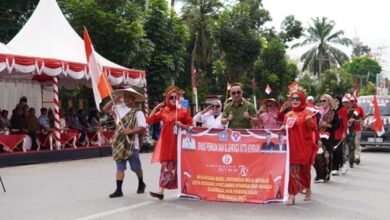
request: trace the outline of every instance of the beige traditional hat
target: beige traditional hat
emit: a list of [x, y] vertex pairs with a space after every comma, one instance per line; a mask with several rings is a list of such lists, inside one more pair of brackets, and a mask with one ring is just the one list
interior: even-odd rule
[[135, 97], [135, 101], [144, 101], [145, 99], [145, 97], [141, 94], [137, 92], [137, 91], [130, 87], [128, 88], [122, 89], [118, 89], [113, 91], [113, 95], [123, 93], [130, 93]]
[[276, 100], [273, 98], [269, 98], [261, 100], [261, 105], [266, 105], [266, 103], [271, 102], [275, 103], [278, 109], [279, 107], [280, 109], [280, 103]]

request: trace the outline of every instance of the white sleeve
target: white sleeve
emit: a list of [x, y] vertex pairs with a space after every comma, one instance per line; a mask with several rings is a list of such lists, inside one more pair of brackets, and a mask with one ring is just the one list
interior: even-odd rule
[[143, 112], [141, 111], [137, 111], [136, 114], [137, 127], [142, 127], [146, 128], [147, 126], [145, 116]]
[[202, 122], [201, 119], [202, 119], [202, 115], [201, 112], [198, 112], [193, 118], [193, 124], [195, 127], [197, 122]]

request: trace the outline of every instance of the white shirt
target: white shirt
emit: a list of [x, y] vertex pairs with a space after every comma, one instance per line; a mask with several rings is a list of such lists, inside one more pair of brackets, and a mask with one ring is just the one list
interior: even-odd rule
[[[115, 106], [115, 116], [117, 124], [118, 124], [121, 119], [130, 111], [133, 110], [124, 104], [119, 104]], [[135, 127], [137, 128], [141, 127], [146, 128], [147, 126], [145, 116], [143, 112], [141, 111], [136, 111], [136, 123]], [[135, 149], [139, 149], [139, 139], [138, 134], [135, 134], [134, 141], [134, 147]]]
[[201, 114], [201, 112], [198, 112], [194, 117], [193, 119], [194, 123], [199, 122], [203, 123], [202, 124], [202, 127], [211, 128], [225, 128], [225, 126], [221, 124], [222, 114], [221, 112], [217, 117], [213, 117], [215, 116], [210, 113], [212, 112], [206, 112], [205, 114]]

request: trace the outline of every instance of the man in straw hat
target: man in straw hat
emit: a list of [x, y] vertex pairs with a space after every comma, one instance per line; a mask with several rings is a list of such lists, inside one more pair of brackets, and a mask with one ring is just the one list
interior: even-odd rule
[[145, 133], [147, 125], [143, 112], [133, 108], [133, 105], [136, 100], [143, 100], [144, 96], [140, 94], [130, 87], [126, 89], [115, 90], [113, 93], [114, 98], [103, 107], [104, 112], [115, 114], [117, 124], [112, 145], [112, 150], [113, 158], [116, 162], [117, 169], [116, 178], [117, 188], [113, 193], [109, 195], [109, 198], [123, 197], [122, 184], [124, 179], [126, 167], [126, 163], [129, 162], [131, 170], [136, 173], [139, 181], [138, 185], [137, 194], [144, 193], [146, 185], [143, 181], [143, 174], [141, 166], [141, 162], [139, 157], [140, 141], [139, 135]]

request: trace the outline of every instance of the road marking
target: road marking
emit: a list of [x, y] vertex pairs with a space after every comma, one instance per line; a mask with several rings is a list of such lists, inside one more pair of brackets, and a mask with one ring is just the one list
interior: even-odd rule
[[126, 211], [151, 204], [157, 202], [155, 201], [147, 201], [145, 202], [144, 202], [129, 206], [128, 207], [124, 207], [103, 212], [79, 218], [75, 219], [78, 220], [88, 220], [95, 219], [110, 215], [117, 213]]
[[[88, 220], [95, 219], [110, 215], [134, 209], [151, 204], [159, 202], [159, 200], [155, 200], [153, 201], [147, 201], [129, 206], [111, 210], [87, 216], [79, 218], [74, 219], [76, 220]], [[177, 197], [178, 196], [171, 195], [170, 196], [166, 196], [165, 199], [169, 199]]]

